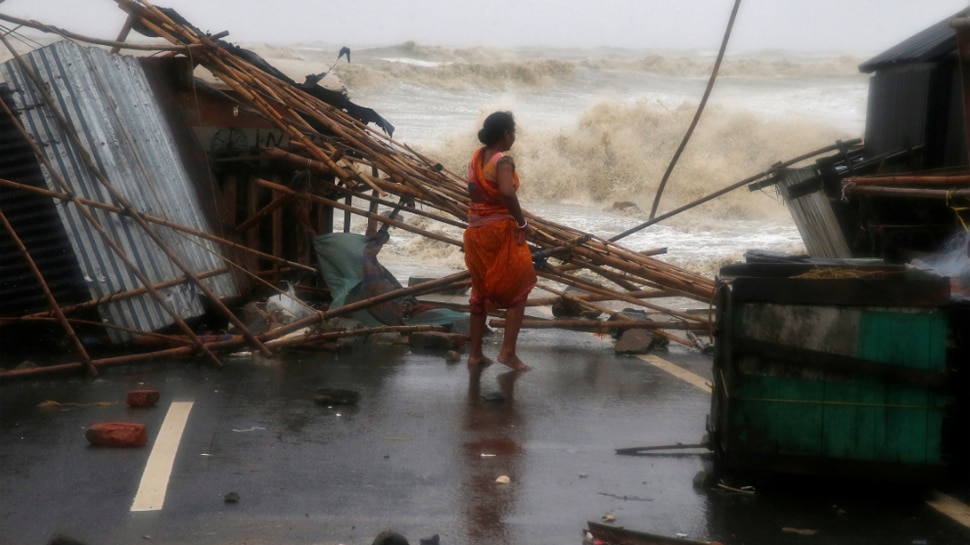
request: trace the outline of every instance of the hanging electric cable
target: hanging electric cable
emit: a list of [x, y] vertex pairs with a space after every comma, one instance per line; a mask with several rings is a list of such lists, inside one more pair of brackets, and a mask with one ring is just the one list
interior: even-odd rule
[[[680, 156], [684, 150], [698, 122], [713, 88], [731, 33], [736, 16], [742, 0], [736, 0], [726, 29], [715, 64], [704, 94], [693, 119], [670, 163], [658, 188], [651, 210], [649, 219], [652, 220], [655, 216], [666, 184]], [[625, 232], [624, 236], [631, 234], [649, 225], [644, 223], [642, 226]], [[614, 238], [613, 241], [620, 239]]]

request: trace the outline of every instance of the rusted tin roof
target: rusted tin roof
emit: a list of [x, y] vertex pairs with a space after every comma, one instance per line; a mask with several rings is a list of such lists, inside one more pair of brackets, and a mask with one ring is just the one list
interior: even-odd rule
[[931, 62], [951, 53], [955, 53], [957, 47], [954, 30], [951, 26], [951, 21], [955, 18], [970, 14], [969, 7], [931, 26], [896, 45], [860, 65], [859, 70], [864, 73], [871, 73], [879, 70], [897, 65], [924, 62]]
[[[38, 143], [53, 167], [77, 196], [105, 203], [118, 204], [84, 159], [88, 153], [100, 172], [135, 210], [201, 231], [209, 231], [200, 202], [179, 157], [176, 145], [137, 59], [63, 41], [35, 51], [22, 57], [46, 86], [54, 104], [48, 104], [16, 60], [0, 65], [0, 77], [8, 88], [14, 111], [34, 141]], [[139, 288], [143, 285], [74, 205], [59, 204], [55, 207], [92, 299]], [[93, 215], [153, 285], [186, 276], [132, 218], [93, 210]], [[174, 322], [158, 302], [147, 294], [101, 305], [101, 317], [107, 322], [144, 331], [158, 330]], [[209, 241], [183, 235], [166, 227], [152, 226], [167, 246], [194, 274], [215, 270], [224, 266], [218, 246]], [[184, 319], [204, 314], [198, 290], [188, 282], [162, 291], [169, 305]], [[209, 288], [220, 297], [239, 295], [229, 274], [222, 274], [205, 279]], [[69, 120], [84, 149], [77, 149], [50, 107], [60, 110]], [[65, 192], [56, 175], [47, 168], [40, 168], [49, 190]], [[125, 340], [126, 334], [112, 331], [113, 341]]]

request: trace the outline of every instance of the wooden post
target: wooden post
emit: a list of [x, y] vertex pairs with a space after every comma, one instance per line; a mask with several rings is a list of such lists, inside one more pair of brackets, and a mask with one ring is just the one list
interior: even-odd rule
[[110, 52], [112, 54], [117, 54], [121, 49], [121, 43], [125, 42], [133, 26], [133, 22], [134, 20], [132, 15], [129, 15], [126, 20], [116, 40], [120, 44], [113, 46]]
[[[277, 196], [268, 204], [261, 209], [255, 214], [236, 226], [235, 229], [238, 232], [244, 232], [256, 225], [267, 216], [273, 213], [274, 224], [277, 219], [277, 213], [279, 208], [291, 200], [292, 195]], [[274, 255], [278, 255], [274, 251]]]
[[344, 218], [343, 229], [344, 233], [350, 233], [351, 222], [352, 196], [348, 194], [345, 198]]
[[[247, 178], [246, 189], [246, 199], [245, 208], [247, 217], [251, 217], [255, 216], [260, 208], [260, 188], [255, 182], [255, 177], [251, 176]], [[262, 249], [266, 247], [261, 244], [261, 235], [259, 230], [246, 231], [244, 239], [248, 246]], [[259, 266], [260, 268], [265, 264], [260, 261]]]
[[[272, 249], [271, 254], [280, 256], [285, 254], [284, 250], [283, 213], [281, 208], [277, 207], [272, 212], [272, 222], [271, 226], [272, 240]], [[280, 195], [275, 191], [271, 191], [270, 195], [274, 202], [278, 198], [288, 201], [292, 195]]]

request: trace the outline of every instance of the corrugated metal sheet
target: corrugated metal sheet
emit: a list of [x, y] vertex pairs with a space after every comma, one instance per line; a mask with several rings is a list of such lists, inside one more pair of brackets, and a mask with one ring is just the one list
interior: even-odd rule
[[928, 109], [931, 102], [933, 76], [937, 66], [931, 64], [921, 63], [901, 68], [879, 72], [870, 80], [865, 139], [867, 151], [873, 156], [918, 147], [927, 144], [927, 125], [930, 113]]
[[[70, 119], [85, 149], [113, 186], [136, 210], [196, 229], [208, 231], [198, 198], [178, 156], [176, 147], [141, 68], [134, 58], [83, 47], [64, 41], [33, 52], [23, 57], [45, 83], [58, 109]], [[19, 119], [45, 151], [48, 158], [78, 196], [103, 202], [112, 202], [109, 192], [87, 168], [80, 150], [76, 150], [33, 85], [13, 60], [0, 67], [0, 77], [8, 83]], [[140, 282], [73, 206], [56, 206], [92, 298], [142, 287]], [[180, 278], [185, 275], [142, 230], [135, 221], [115, 214], [92, 211], [103, 227], [153, 284]], [[100, 309], [103, 318], [110, 323], [148, 331], [169, 326], [173, 320], [156, 301], [147, 295], [107, 304]], [[218, 269], [223, 266], [217, 245], [161, 227], [153, 226], [169, 248], [196, 273]], [[163, 291], [168, 303], [184, 318], [203, 314], [199, 291], [188, 283]], [[209, 288], [219, 297], [239, 295], [230, 275], [224, 274], [204, 280]], [[52, 174], [42, 167], [49, 189], [61, 190]], [[127, 337], [115, 331], [111, 334], [116, 342]]]
[[932, 62], [945, 55], [956, 52], [957, 47], [954, 30], [950, 24], [952, 19], [970, 14], [969, 7], [920, 32], [858, 66], [862, 73], [869, 73], [899, 64], [905, 64], [917, 62]]
[[[87, 289], [79, 272], [76, 260], [56, 210], [50, 199], [28, 191], [0, 186], [0, 208], [19, 239], [30, 251], [31, 257], [43, 272], [47, 285], [57, 300], [66, 305], [83, 302], [88, 299]], [[0, 228], [0, 316], [19, 316], [47, 309], [49, 303], [40, 284], [11, 233]], [[14, 122], [4, 111], [0, 111], [0, 177], [34, 187], [46, 187], [45, 181], [27, 141], [16, 128]], [[7, 104], [11, 103], [9, 90], [0, 83], [0, 98]]]
[[790, 211], [808, 252], [812, 257], [839, 258], [848, 258], [853, 256], [826, 194], [821, 188], [821, 183], [819, 179], [819, 190], [794, 198], [790, 193], [791, 188], [803, 182], [818, 178], [819, 174], [814, 166], [796, 169], [787, 169], [779, 175], [778, 189]]

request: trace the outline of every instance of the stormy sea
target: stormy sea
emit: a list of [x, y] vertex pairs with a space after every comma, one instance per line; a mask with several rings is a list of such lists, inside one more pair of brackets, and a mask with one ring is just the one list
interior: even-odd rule
[[[260, 52], [295, 79], [330, 70], [323, 83], [344, 87], [352, 101], [374, 109], [396, 127], [392, 137], [463, 176], [466, 161], [478, 144], [475, 136], [484, 116], [499, 109], [514, 112], [518, 137], [512, 151], [522, 183], [519, 196], [526, 211], [607, 239], [647, 220], [662, 178], [696, 113], [716, 59], [715, 52], [665, 52], [613, 49], [445, 48], [410, 42], [392, 47], [352, 49], [351, 62], [337, 58], [338, 47], [310, 44], [269, 47]], [[841, 141], [863, 136], [868, 78], [857, 69], [866, 56], [806, 54], [772, 51], [725, 57], [702, 117], [667, 181], [657, 213], [663, 214], [799, 155]], [[667, 248], [661, 259], [712, 277], [723, 264], [741, 261], [746, 250], [756, 249], [795, 254], [805, 252], [801, 239], [782, 200], [770, 189], [755, 193], [743, 188], [626, 237], [620, 243], [634, 250]], [[398, 277], [462, 270], [462, 255], [454, 248], [396, 230], [379, 258]]]

